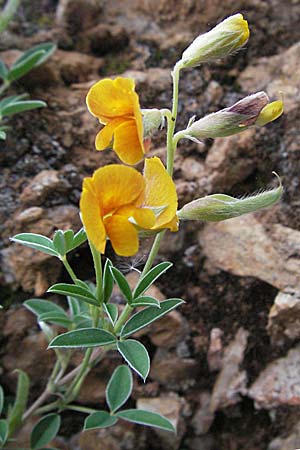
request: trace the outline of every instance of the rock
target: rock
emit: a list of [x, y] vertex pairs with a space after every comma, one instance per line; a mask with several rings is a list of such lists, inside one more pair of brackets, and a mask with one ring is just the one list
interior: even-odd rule
[[129, 36], [125, 29], [119, 25], [103, 24], [99, 24], [88, 31], [80, 34], [76, 40], [76, 48], [80, 51], [86, 53], [91, 53], [98, 57], [104, 56], [110, 53], [115, 53], [120, 52], [126, 48], [129, 44]]
[[39, 296], [45, 293], [49, 286], [55, 283], [57, 280], [61, 271], [61, 264], [58, 259], [29, 248], [18, 245], [18, 249], [17, 251], [15, 245], [13, 245], [1, 251], [3, 272], [7, 284], [11, 284], [16, 288], [19, 284], [23, 290], [29, 292], [33, 290], [35, 295]]
[[279, 292], [269, 313], [267, 329], [270, 336], [271, 336], [272, 342], [282, 346], [288, 339], [292, 340], [300, 338], [300, 299], [299, 292], [295, 293]]
[[145, 429], [131, 423], [120, 420], [117, 424], [106, 429], [89, 430], [79, 434], [71, 439], [70, 448], [74, 449], [78, 448], [86, 450], [121, 450], [126, 449], [130, 450], [144, 448], [146, 438], [145, 433]]
[[185, 339], [188, 335], [188, 323], [178, 311], [172, 311], [157, 321], [152, 324], [148, 330], [148, 334], [152, 343], [158, 347], [162, 347], [168, 349], [174, 347]]
[[[56, 258], [33, 249], [17, 244], [11, 244], [10, 246], [1, 250], [1, 268], [6, 284], [12, 285], [15, 290], [19, 284], [27, 292], [34, 290], [36, 296], [43, 295], [50, 285], [57, 281], [62, 269], [60, 261]], [[72, 229], [76, 232], [81, 228], [81, 224], [77, 208], [70, 205], [63, 205], [52, 208], [45, 209], [41, 208], [28, 208], [26, 213], [16, 213], [16, 220], [11, 222], [7, 227], [6, 232], [9, 237], [21, 232], [30, 232], [52, 237], [56, 229], [61, 229], [63, 230]], [[41, 211], [42, 209], [42, 218], [35, 221], [35, 217], [40, 217]], [[32, 223], [30, 217], [33, 211]]]
[[12, 336], [14, 338], [21, 337], [27, 334], [28, 330], [32, 329], [35, 326], [36, 320], [34, 315], [22, 306], [23, 307], [12, 308], [6, 312], [6, 320], [5, 324], [3, 328], [3, 336], [7, 337]]
[[175, 428], [178, 429], [180, 421], [180, 412], [184, 404], [184, 400], [174, 393], [164, 394], [159, 397], [153, 398], [146, 398], [140, 397], [137, 401], [136, 407], [139, 409], [143, 409], [152, 412], [160, 414], [164, 416], [169, 419]]
[[245, 93], [260, 91], [265, 90], [272, 99], [278, 98], [279, 93], [282, 92], [284, 97], [284, 109], [286, 114], [299, 107], [300, 96], [299, 98], [299, 79], [298, 75], [300, 70], [300, 41], [287, 50], [277, 55], [258, 59], [255, 63], [248, 66], [239, 76], [238, 81], [242, 87]]
[[158, 349], [155, 354], [151, 363], [150, 378], [158, 382], [169, 389], [179, 389], [177, 388], [186, 389], [195, 384], [195, 379], [198, 369], [198, 363], [193, 358], [180, 358], [173, 353], [169, 352], [164, 349]]
[[223, 335], [223, 331], [221, 329], [217, 328], [213, 328], [211, 331], [210, 337], [209, 350], [208, 348], [207, 359], [209, 368], [211, 372], [219, 370], [222, 368], [222, 358], [223, 348], [222, 341], [221, 339]]
[[17, 368], [22, 370], [27, 373], [30, 378], [32, 385], [40, 386], [44, 388], [46, 384], [55, 360], [55, 353], [51, 350], [47, 351], [48, 343], [43, 333], [34, 331], [33, 333], [21, 338], [21, 337], [17, 335], [10, 338], [5, 348], [5, 353], [2, 359], [2, 364], [3, 368], [6, 372], [6, 383], [12, 386], [16, 386], [15, 379], [15, 369]]
[[101, 2], [97, 0], [60, 0], [56, 12], [56, 21], [58, 25], [64, 28], [72, 35], [76, 35], [81, 31], [90, 29], [98, 23], [103, 9]]
[[199, 241], [204, 253], [208, 259], [211, 265], [218, 268], [240, 276], [251, 276], [256, 277], [276, 287], [281, 290], [296, 290], [299, 285], [300, 279], [300, 260], [295, 255], [295, 243], [298, 249], [300, 240], [296, 243], [299, 238], [299, 232], [290, 228], [279, 225], [271, 225], [267, 233], [262, 223], [255, 218], [255, 214], [249, 214], [214, 224], [210, 223], [205, 226], [199, 233]]
[[205, 176], [205, 169], [204, 164], [193, 157], [187, 157], [185, 158], [184, 158], [181, 165], [180, 166], [180, 171], [181, 169], [183, 179], [189, 181], [198, 180]]
[[258, 377], [249, 389], [247, 394], [255, 401], [255, 406], [258, 408], [272, 409], [272, 408], [285, 405], [296, 406], [300, 406], [300, 345], [289, 351], [287, 355], [272, 362], [260, 373]]
[[187, 439], [186, 442], [187, 445], [189, 450], [214, 450], [218, 447], [216, 447], [216, 443], [214, 437], [209, 434], [204, 436], [198, 437], [192, 437]]
[[255, 156], [257, 151], [253, 142], [257, 130], [253, 129], [249, 129], [242, 133], [226, 138], [217, 138], [210, 149], [206, 159], [204, 168], [206, 176], [199, 181], [201, 187], [205, 188], [206, 192], [222, 192], [231, 188], [236, 184], [244, 180], [254, 171], [256, 163]]
[[46, 199], [54, 193], [60, 192], [64, 192], [68, 189], [69, 185], [65, 180], [60, 178], [58, 171], [54, 170], [43, 170], [25, 187], [21, 194], [20, 198], [22, 203], [26, 205], [42, 205]]
[[177, 431], [176, 436], [168, 432], [154, 428], [153, 431], [159, 436], [161, 443], [161, 449], [169, 450], [171, 448], [175, 450], [179, 448], [182, 437], [185, 431], [185, 427], [183, 421], [180, 421], [180, 412], [183, 406], [184, 402], [178, 395], [170, 393], [170, 394], [154, 398], [138, 398], [136, 408], [160, 414], [169, 419]]
[[222, 369], [217, 378], [213, 388], [210, 404], [210, 408], [211, 412], [233, 405], [240, 401], [240, 394], [245, 394], [246, 390], [247, 375], [245, 371], [240, 371], [240, 364], [242, 363], [247, 344], [247, 341], [249, 333], [241, 327], [236, 334], [234, 340], [226, 347], [222, 361]]
[[208, 391], [204, 391], [199, 394], [198, 404], [193, 418], [191, 423], [195, 434], [197, 436], [203, 435], [207, 433], [214, 420], [214, 413], [210, 410], [211, 399], [211, 395]]
[[293, 429], [291, 433], [286, 437], [278, 437], [273, 440], [272, 440], [267, 449], [268, 450], [298, 450], [300, 447], [300, 423], [298, 423]]

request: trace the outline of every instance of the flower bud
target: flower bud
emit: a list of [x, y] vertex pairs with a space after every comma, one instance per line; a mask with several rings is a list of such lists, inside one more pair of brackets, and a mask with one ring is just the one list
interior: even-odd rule
[[159, 109], [154, 108], [152, 109], [148, 109], [142, 110], [143, 120], [144, 138], [150, 136], [156, 131], [163, 126], [164, 122], [164, 117]]
[[243, 18], [242, 14], [236, 14], [229, 17], [220, 23], [210, 31], [197, 37], [183, 53], [181, 59], [178, 64], [183, 68], [188, 67], [195, 67], [203, 63], [212, 61], [227, 56], [245, 45], [249, 37], [249, 30], [247, 21]]
[[282, 100], [269, 103], [269, 99], [266, 93], [262, 91], [244, 98], [230, 107], [216, 112], [206, 116], [197, 121], [193, 122], [187, 129], [179, 132], [178, 137], [184, 137], [193, 140], [207, 138], [226, 137], [243, 131], [253, 125], [263, 125], [275, 119], [280, 116], [283, 110], [283, 105]]
[[207, 196], [193, 201], [185, 205], [177, 214], [178, 218], [181, 220], [199, 220], [216, 222], [232, 218], [258, 210], [272, 205], [279, 201], [283, 191], [281, 181], [277, 174], [273, 172], [279, 180], [279, 187], [251, 196], [245, 198], [239, 199], [223, 194], [216, 194]]
[[282, 115], [283, 111], [283, 101], [281, 100], [277, 100], [266, 105], [261, 111], [256, 121], [255, 120], [255, 125], [262, 126], [272, 121], [273, 121]]

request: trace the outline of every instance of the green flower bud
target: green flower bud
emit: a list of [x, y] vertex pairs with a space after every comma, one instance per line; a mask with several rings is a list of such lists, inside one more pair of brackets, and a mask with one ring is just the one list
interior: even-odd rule
[[183, 53], [181, 59], [178, 63], [181, 68], [191, 67], [195, 67], [203, 63], [212, 61], [229, 55], [245, 45], [249, 37], [249, 30], [247, 21], [243, 18], [242, 14], [236, 14], [227, 18], [207, 33], [198, 36]]
[[164, 123], [164, 117], [160, 110], [155, 108], [151, 109], [146, 109], [142, 110], [143, 120], [144, 138], [151, 136], [154, 132], [163, 127]]
[[207, 196], [193, 201], [185, 205], [177, 214], [178, 218], [181, 220], [199, 220], [216, 222], [232, 218], [255, 211], [272, 205], [280, 200], [283, 190], [280, 178], [273, 172], [277, 177], [279, 181], [279, 187], [251, 196], [239, 199], [223, 194], [216, 194]]
[[247, 96], [230, 107], [208, 115], [193, 123], [186, 129], [177, 133], [177, 139], [186, 138], [197, 141], [204, 138], [213, 138], [230, 136], [241, 132], [247, 129], [251, 126], [257, 125], [261, 126], [275, 119], [281, 115], [283, 111], [283, 104], [281, 100], [269, 103], [269, 99], [266, 93], [262, 91], [255, 94]]

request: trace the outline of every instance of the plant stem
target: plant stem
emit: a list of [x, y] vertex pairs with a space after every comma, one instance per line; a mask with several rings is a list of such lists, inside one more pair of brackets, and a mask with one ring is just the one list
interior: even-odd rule
[[82, 406], [69, 404], [66, 408], [67, 409], [71, 410], [85, 413], [90, 414], [98, 411], [95, 409]]
[[[10, 85], [10, 82], [6, 81], [8, 80], [5, 80], [0, 87], [0, 95], [8, 89]], [[0, 121], [2, 118], [3, 117], [0, 117]]]
[[[81, 365], [75, 368], [58, 381], [56, 385], [61, 386], [67, 383], [75, 377], [80, 370], [81, 369]], [[94, 362], [98, 360], [99, 356], [101, 356], [101, 353], [103, 353], [103, 348], [98, 348], [96, 349], [95, 349], [91, 357], [90, 364], [89, 362], [90, 366], [92, 366]]]
[[7, 0], [6, 4], [0, 16], [0, 33], [4, 31], [5, 30], [16, 11], [19, 5], [20, 1], [21, 0]]
[[159, 250], [160, 244], [162, 240], [166, 230], [164, 230], [157, 234], [152, 245], [152, 247], [147, 259], [147, 261], [142, 272], [141, 277], [143, 276], [150, 270]]
[[171, 120], [167, 116], [168, 121], [167, 144], [167, 170], [170, 176], [173, 176], [173, 171], [174, 159], [176, 147], [173, 143], [173, 137], [176, 124], [178, 107], [178, 101], [179, 79], [180, 69], [181, 69], [180, 65], [177, 63], [174, 68], [172, 73], [173, 85], [173, 94], [172, 113]]
[[76, 284], [78, 283], [78, 280], [76, 276], [67, 259], [66, 255], [62, 257], [61, 256], [61, 260], [63, 264], [71, 278], [75, 285]]
[[72, 401], [74, 398], [75, 391], [77, 390], [77, 386], [81, 384], [82, 380], [82, 377], [85, 376], [85, 373], [89, 365], [90, 360], [93, 350], [92, 348], [88, 348], [85, 353], [83, 360], [80, 366], [80, 368], [73, 381], [70, 385], [66, 392], [66, 402]]
[[46, 387], [44, 391], [29, 408], [23, 415], [22, 420], [23, 421], [25, 420], [32, 415], [39, 406], [46, 401], [49, 396], [53, 393], [54, 389], [54, 381], [58, 374], [60, 370], [60, 362], [61, 361], [57, 360], [54, 366], [50, 377]]
[[[173, 95], [172, 110], [171, 114], [164, 114], [167, 119], [168, 128], [167, 133], [167, 171], [171, 178], [173, 174], [174, 158], [177, 145], [177, 141], [173, 140], [177, 117], [178, 107], [179, 76], [181, 67], [179, 63], [177, 63], [174, 68], [172, 73], [173, 85]], [[151, 268], [157, 254], [159, 250], [160, 245], [163, 238], [166, 230], [162, 230], [155, 238], [150, 252], [147, 261], [145, 265], [141, 276], [145, 275]]]
[[89, 243], [93, 259], [95, 272], [96, 276], [96, 295], [100, 305], [103, 303], [103, 296], [102, 275], [102, 267], [101, 254], [95, 247], [90, 240]]
[[35, 412], [35, 415], [39, 415], [49, 411], [53, 411], [51, 410], [56, 409], [61, 405], [61, 400], [57, 400], [55, 401], [50, 403], [37, 409]]
[[126, 304], [126, 305], [121, 314], [114, 327], [114, 333], [117, 334], [130, 315], [133, 309], [129, 304]]

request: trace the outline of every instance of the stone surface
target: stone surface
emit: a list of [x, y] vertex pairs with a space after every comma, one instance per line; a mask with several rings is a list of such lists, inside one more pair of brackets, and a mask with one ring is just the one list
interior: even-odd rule
[[100, 2], [96, 0], [60, 0], [56, 12], [56, 20], [58, 25], [64, 27], [71, 35], [75, 35], [84, 30], [89, 29], [97, 24], [99, 20], [102, 10], [102, 6]]
[[217, 378], [213, 388], [210, 404], [210, 411], [214, 412], [219, 409], [221, 409], [234, 404], [240, 401], [240, 394], [244, 395], [246, 391], [247, 376], [246, 372], [240, 370], [240, 366], [243, 360], [249, 334], [249, 333], [241, 327], [236, 334], [234, 340], [226, 347], [222, 361], [222, 369]]
[[299, 235], [298, 231], [279, 225], [271, 226], [267, 233], [263, 224], [258, 221], [253, 213], [248, 215], [225, 221], [215, 224], [207, 224], [203, 230], [199, 232], [199, 241], [207, 258], [212, 265], [240, 276], [251, 276], [256, 277], [280, 289], [296, 289], [300, 281], [300, 260], [295, 253], [295, 248], [294, 243], [299, 248], [299, 242], [296, 242]]
[[192, 426], [194, 431], [197, 436], [203, 435], [207, 433], [213, 422], [215, 416], [213, 411], [211, 409], [211, 394], [206, 391], [201, 392], [199, 396], [197, 408], [192, 420]]
[[180, 358], [176, 356], [177, 355], [164, 349], [158, 349], [155, 354], [151, 364], [150, 379], [157, 381], [162, 385], [170, 389], [187, 388], [195, 384], [195, 378], [197, 373], [198, 367], [196, 360], [189, 358]]
[[185, 431], [185, 427], [184, 423], [180, 418], [180, 412], [183, 406], [184, 402], [178, 395], [170, 393], [169, 395], [162, 395], [161, 397], [151, 398], [139, 398], [137, 401], [137, 408], [160, 414], [164, 416], [169, 419], [177, 431], [176, 433], [176, 437], [172, 434], [168, 432], [154, 428], [153, 431], [159, 436], [161, 443], [162, 449], [167, 449], [171, 448], [175, 450], [179, 448], [181, 439]]
[[22, 203], [26, 205], [30, 205], [39, 206], [43, 204], [45, 200], [55, 192], [66, 192], [66, 190], [69, 186], [65, 179], [60, 178], [58, 172], [54, 170], [44, 170], [37, 175], [24, 189], [20, 197]]
[[271, 409], [281, 405], [300, 406], [300, 347], [298, 346], [288, 352], [286, 356], [278, 359], [269, 364], [260, 374], [256, 380], [248, 390], [248, 394], [255, 402], [256, 407], [259, 408]]
[[216, 371], [221, 369], [222, 367], [222, 360], [223, 348], [222, 341], [223, 331], [218, 328], [214, 328], [211, 330], [209, 348], [208, 350], [207, 357], [208, 364], [210, 371]]
[[253, 92], [263, 90], [267, 92], [272, 99], [277, 98], [281, 91], [284, 98], [284, 109], [286, 114], [298, 107], [300, 101], [299, 80], [298, 74], [300, 70], [300, 41], [287, 50], [279, 54], [272, 57], [266, 57], [259, 59], [253, 64], [249, 65], [240, 75], [238, 79], [245, 93]]
[[269, 313], [267, 329], [273, 343], [279, 345], [283, 345], [288, 340], [294, 340], [300, 338], [300, 298], [299, 293], [291, 292], [279, 292]]
[[209, 192], [219, 192], [221, 193], [247, 178], [255, 168], [256, 160], [255, 158], [257, 150], [253, 142], [256, 131], [255, 129], [249, 129], [244, 132], [227, 138], [219, 138], [215, 140], [209, 152], [205, 161], [205, 174], [206, 172], [205, 187], [202, 179], [201, 185]]
[[300, 447], [300, 423], [298, 423], [293, 429], [291, 433], [289, 433], [287, 437], [278, 437], [273, 440], [272, 441], [269, 445], [267, 449], [268, 450], [298, 450]]

